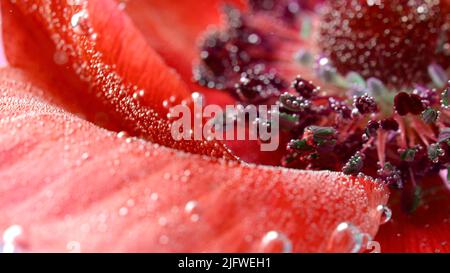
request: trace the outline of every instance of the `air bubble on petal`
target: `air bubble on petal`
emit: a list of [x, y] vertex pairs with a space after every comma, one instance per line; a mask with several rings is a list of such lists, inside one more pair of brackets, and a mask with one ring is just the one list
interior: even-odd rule
[[157, 193], [152, 193], [150, 196], [150, 200], [152, 201], [156, 201], [160, 198], [159, 197]]
[[89, 159], [90, 156], [88, 152], [84, 152], [81, 156], [82, 161], [83, 160], [85, 160]]
[[293, 250], [293, 248], [291, 240], [284, 234], [280, 232], [276, 231], [268, 231], [264, 236], [261, 241], [260, 247], [260, 251], [266, 253], [291, 253]]
[[124, 139], [128, 137], [128, 133], [124, 131], [121, 131], [117, 133], [117, 137], [121, 139]]
[[126, 207], [121, 207], [119, 210], [119, 215], [122, 216], [126, 216], [128, 213], [128, 208]]
[[73, 28], [76, 33], [80, 34], [84, 34], [88, 32], [89, 28], [87, 24], [88, 17], [88, 13], [84, 10], [74, 14], [71, 18], [70, 23], [71, 27]]
[[332, 233], [328, 245], [328, 251], [347, 253], [357, 253], [361, 252], [364, 244], [365, 238], [365, 234], [360, 231], [359, 228], [348, 222], [341, 222]]
[[80, 253], [81, 251], [81, 246], [80, 242], [76, 241], [71, 241], [67, 243], [66, 248], [69, 253]]
[[388, 207], [385, 205], [381, 205], [377, 206], [377, 211], [381, 213], [380, 223], [383, 224], [384, 224], [390, 221], [392, 217], [392, 210]]
[[[0, 250], [1, 250], [0, 253], [13, 253], [17, 251], [16, 240], [20, 235], [22, 235], [23, 231], [22, 227], [19, 225], [13, 225], [9, 227], [3, 232], [2, 240], [3, 238], [3, 246]], [[0, 247], [2, 246], [0, 243]]]
[[193, 200], [186, 202], [186, 204], [184, 210], [187, 215], [189, 215], [191, 221], [194, 222], [198, 222], [200, 218], [200, 216], [198, 210], [198, 202]]
[[324, 66], [329, 65], [329, 59], [324, 57], [319, 59], [319, 64], [320, 66]]

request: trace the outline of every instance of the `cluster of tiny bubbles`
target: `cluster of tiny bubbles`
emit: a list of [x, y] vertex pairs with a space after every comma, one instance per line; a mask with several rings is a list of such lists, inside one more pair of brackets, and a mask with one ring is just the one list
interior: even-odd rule
[[334, 250], [336, 246], [342, 246], [342, 249], [339, 249], [339, 252], [343, 252], [358, 253], [362, 251], [368, 242], [372, 240], [370, 235], [366, 233], [361, 232], [359, 228], [349, 222], [340, 222], [335, 229], [332, 234], [329, 241], [329, 250]]
[[198, 202], [194, 200], [189, 200], [185, 205], [184, 210], [185, 212], [189, 217], [192, 222], [198, 222], [200, 218], [200, 216], [198, 206]]
[[284, 233], [277, 231], [273, 231], [273, 230], [268, 232], [264, 235], [262, 239], [259, 247], [259, 251], [265, 253], [292, 253], [293, 249], [293, 246], [291, 240]]
[[9, 227], [3, 232], [2, 240], [3, 240], [2, 244], [0, 244], [0, 253], [13, 253], [18, 252], [18, 250], [16, 244], [16, 238], [20, 236], [23, 232], [22, 226], [18, 225], [13, 225]]
[[381, 213], [380, 223], [383, 224], [384, 224], [390, 221], [392, 217], [392, 210], [388, 207], [385, 205], [378, 205], [376, 209], [377, 209], [377, 211]]

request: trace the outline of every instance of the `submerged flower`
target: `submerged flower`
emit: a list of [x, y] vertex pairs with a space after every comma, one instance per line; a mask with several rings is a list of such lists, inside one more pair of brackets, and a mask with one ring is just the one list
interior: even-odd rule
[[[169, 251], [202, 252], [207, 251], [274, 252], [362, 252], [368, 249], [361, 242], [362, 236], [378, 241], [382, 251], [448, 251], [449, 192], [441, 177], [449, 168], [449, 122], [447, 73], [449, 4], [445, 1], [417, 1], [406, 9], [405, 1], [343, 1], [249, 0], [245, 7], [240, 1], [182, 1], [134, 0], [129, 2], [108, 0], [3, 1], [1, 6], [4, 49], [8, 65], [0, 71], [1, 198], [0, 229], [3, 233], [2, 251]], [[167, 116], [171, 105], [190, 104], [193, 91], [201, 92], [210, 104], [274, 104], [280, 106], [280, 149], [270, 153], [259, 152], [254, 142], [224, 142], [216, 140], [176, 141], [170, 136], [170, 122]], [[373, 26], [378, 17], [387, 19], [383, 27]], [[393, 194], [388, 206], [388, 186]], [[430, 34], [410, 36], [413, 31]], [[395, 56], [398, 46], [405, 52]], [[376, 236], [379, 225], [387, 222]]]

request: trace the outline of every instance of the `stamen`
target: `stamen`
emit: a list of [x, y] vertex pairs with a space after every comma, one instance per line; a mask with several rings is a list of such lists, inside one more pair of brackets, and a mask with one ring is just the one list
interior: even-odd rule
[[[306, 23], [302, 19], [317, 16], [310, 11], [288, 5], [292, 3], [303, 3], [293, 0], [250, 0], [251, 11], [247, 13], [229, 7], [225, 11], [228, 19], [226, 28], [207, 34], [200, 47], [200, 61], [195, 68], [195, 80], [209, 88], [218, 88], [230, 93], [243, 105], [250, 103], [270, 105], [274, 103], [279, 106], [280, 126], [283, 136], [280, 151], [283, 155], [280, 165], [291, 168], [342, 171], [347, 174], [358, 174], [367, 175], [403, 191], [405, 209], [411, 211], [420, 203], [420, 186], [423, 178], [438, 174], [450, 166], [450, 81], [443, 87], [447, 77], [442, 71], [450, 66], [450, 51], [446, 52], [441, 39], [447, 28], [441, 28], [450, 18], [450, 8], [445, 1], [431, 1], [419, 6], [419, 1], [397, 0], [372, 2], [363, 0], [339, 0], [327, 2], [334, 12], [324, 13], [319, 42], [323, 55], [309, 42], [298, 35]], [[324, 91], [317, 85], [317, 81], [324, 83]], [[312, 26], [311, 31], [315, 31], [313, 20], [309, 20]], [[389, 89], [402, 87], [403, 92]]]

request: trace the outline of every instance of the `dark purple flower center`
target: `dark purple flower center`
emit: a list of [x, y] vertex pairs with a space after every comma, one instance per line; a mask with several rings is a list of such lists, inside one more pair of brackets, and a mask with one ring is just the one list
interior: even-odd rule
[[[250, 0], [251, 13], [242, 13], [230, 7], [226, 8], [228, 23], [224, 29], [207, 34], [200, 48], [200, 62], [194, 69], [196, 81], [211, 88], [218, 88], [230, 93], [238, 99], [240, 103], [275, 104], [279, 106], [282, 139], [288, 139], [279, 151], [283, 156], [279, 165], [298, 169], [342, 171], [347, 174], [362, 174], [371, 176], [393, 187], [403, 189], [419, 188], [422, 179], [448, 169], [450, 164], [450, 148], [449, 131], [450, 124], [449, 97], [450, 83], [444, 88], [429, 88], [424, 85], [415, 85], [415, 79], [403, 78], [398, 81], [415, 88], [406, 92], [397, 93], [387, 90], [382, 81], [372, 78], [367, 81], [355, 72], [346, 76], [347, 84], [343, 86], [335, 69], [330, 64], [330, 60], [319, 55], [317, 61], [304, 50], [294, 58], [286, 59], [285, 51], [293, 46], [298, 46], [305, 42], [292, 34], [308, 30], [306, 18], [315, 15], [302, 9], [299, 1]], [[300, 63], [309, 64], [312, 57], [313, 63], [309, 67], [322, 82], [333, 83], [344, 90], [340, 92], [324, 90], [306, 79], [294, 74]], [[366, 54], [355, 48], [346, 48], [353, 58]], [[398, 62], [409, 64], [408, 60], [399, 57]], [[416, 191], [403, 190], [406, 195]], [[388, 64], [382, 64], [389, 71]], [[286, 9], [291, 10], [287, 17]], [[384, 28], [393, 29], [397, 26]]]

